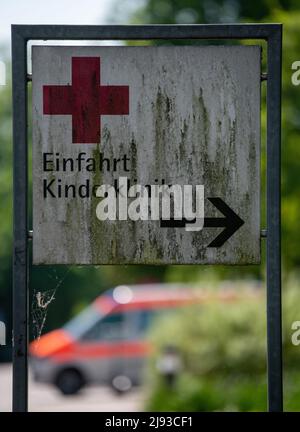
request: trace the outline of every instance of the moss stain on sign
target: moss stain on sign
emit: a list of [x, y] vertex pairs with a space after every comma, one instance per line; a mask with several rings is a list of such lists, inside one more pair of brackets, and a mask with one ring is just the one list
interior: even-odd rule
[[[36, 264], [162, 264], [196, 263], [244, 264], [260, 262], [260, 47], [254, 46], [105, 47], [40, 47], [33, 47], [33, 210], [34, 214], [33, 259]], [[223, 217], [220, 213], [206, 198], [220, 196], [246, 223], [220, 248], [206, 247], [224, 228], [206, 228], [199, 232], [188, 232], [181, 228], [160, 228], [159, 221], [99, 221], [96, 216], [96, 208], [100, 198], [93, 196], [86, 198], [43, 198], [42, 180], [61, 179], [62, 185], [69, 182], [79, 187], [88, 177], [92, 188], [102, 184], [112, 184], [122, 176], [127, 176], [131, 183], [148, 184], [203, 184], [205, 188], [205, 217]], [[71, 85], [71, 60], [73, 56], [101, 57], [101, 85], [129, 86], [129, 115], [101, 115], [101, 142], [88, 144], [72, 143], [72, 115], [43, 115], [42, 85]], [[111, 161], [128, 157], [129, 172], [120, 161], [115, 169], [71, 172], [43, 172], [42, 161], [44, 152], [51, 152], [75, 159], [83, 151], [99, 165], [101, 155]]]

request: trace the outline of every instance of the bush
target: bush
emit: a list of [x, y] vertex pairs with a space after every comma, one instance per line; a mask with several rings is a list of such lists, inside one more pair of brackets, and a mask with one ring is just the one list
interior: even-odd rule
[[[225, 410], [236, 411], [263, 411], [267, 409], [266, 332], [266, 319], [264, 293], [251, 299], [245, 297], [235, 302], [212, 302], [204, 305], [185, 308], [156, 321], [149, 336], [154, 349], [152, 357], [149, 362], [148, 372], [149, 392], [146, 404], [147, 409], [155, 411], [221, 411]], [[286, 391], [285, 406], [287, 410], [300, 409], [300, 391], [297, 386], [300, 381], [299, 363], [300, 348], [291, 344], [291, 326], [292, 322], [300, 319], [299, 307], [300, 293], [295, 283], [290, 284], [284, 295], [284, 325], [283, 329], [284, 343], [285, 387]], [[180, 354], [182, 366], [174, 387], [170, 388], [156, 368], [157, 362], [166, 346], [174, 346]]]

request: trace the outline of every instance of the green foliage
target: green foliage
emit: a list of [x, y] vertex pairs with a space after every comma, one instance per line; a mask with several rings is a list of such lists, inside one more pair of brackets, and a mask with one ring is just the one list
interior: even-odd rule
[[287, 268], [299, 267], [300, 263], [300, 231], [298, 226], [300, 210], [300, 184], [299, 180], [300, 164], [300, 87], [292, 86], [291, 79], [292, 72], [291, 67], [293, 62], [300, 59], [300, 40], [299, 25], [300, 13], [289, 13], [277, 12], [271, 17], [275, 21], [283, 22], [284, 26], [283, 45], [283, 83], [282, 106], [282, 192], [283, 248], [284, 262]]
[[12, 150], [11, 137], [12, 121], [11, 98], [11, 88], [9, 84], [5, 86], [0, 86], [0, 140], [1, 144], [0, 149], [0, 173], [1, 195], [1, 215], [2, 215], [0, 227], [1, 254], [1, 258], [6, 255], [7, 257], [7, 252], [10, 252], [12, 236], [11, 228], [12, 208], [12, 173], [11, 169], [12, 163]]
[[261, 375], [254, 378], [249, 375], [248, 377], [236, 375], [229, 378], [197, 378], [187, 373], [180, 376], [176, 384], [176, 388], [171, 392], [164, 382], [160, 381], [157, 385], [157, 390], [153, 393], [148, 401], [147, 409], [158, 411], [209, 412], [216, 411], [266, 411], [267, 407], [266, 398], [267, 392], [265, 375]]
[[[208, 302], [200, 306], [186, 308], [156, 322], [151, 331], [149, 338], [154, 348], [153, 358], [149, 361], [148, 380], [150, 388], [147, 406], [148, 410], [210, 411], [214, 410], [261, 411], [266, 410], [266, 326], [265, 303], [262, 291], [261, 295], [251, 300], [245, 297], [235, 302]], [[284, 298], [284, 324], [283, 328], [284, 342], [285, 388], [286, 410], [300, 409], [300, 393], [298, 389], [300, 352], [300, 348], [291, 343], [291, 324], [299, 318], [299, 307], [300, 295], [297, 285], [296, 279], [290, 279]], [[157, 369], [157, 360], [162, 354], [165, 346], [176, 346], [182, 361], [182, 368], [172, 393]]]
[[[7, 332], [9, 332], [11, 327], [10, 315], [11, 289], [11, 265], [12, 231], [12, 172], [11, 168], [12, 164], [12, 154], [11, 131], [12, 127], [11, 92], [11, 87], [9, 83], [5, 86], [0, 86], [0, 186], [0, 204], [1, 214], [0, 237], [0, 319], [7, 323]], [[7, 74], [9, 77], [9, 70]], [[1, 355], [3, 355], [3, 349]]]
[[249, 1], [233, 0], [148, 0], [137, 12], [133, 14], [132, 21], [136, 23], [180, 24], [211, 23], [235, 22], [247, 19], [255, 21], [263, 20], [272, 13], [274, 8], [285, 10], [291, 10], [300, 9], [299, 2], [291, 0], [255, 0]]

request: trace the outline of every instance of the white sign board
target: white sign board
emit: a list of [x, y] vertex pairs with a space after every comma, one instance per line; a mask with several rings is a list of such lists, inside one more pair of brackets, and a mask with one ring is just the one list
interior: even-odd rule
[[200, 263], [249, 264], [260, 262], [260, 47], [254, 46], [79, 47], [34, 46], [32, 55], [33, 89], [33, 263], [38, 264], [134, 264]]

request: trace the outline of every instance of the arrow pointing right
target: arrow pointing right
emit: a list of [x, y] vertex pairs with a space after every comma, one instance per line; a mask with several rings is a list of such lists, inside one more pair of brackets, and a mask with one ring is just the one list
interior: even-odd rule
[[[220, 198], [216, 197], [214, 198], [207, 198], [225, 217], [214, 217], [216, 218], [208, 217], [204, 217], [204, 228], [218, 228], [222, 227], [226, 228], [206, 247], [213, 247], [217, 248], [222, 246], [244, 223], [244, 221]], [[173, 218], [169, 220], [160, 219], [160, 226], [163, 228], [171, 227], [176, 228], [184, 228], [187, 223], [192, 224], [196, 220], [188, 220], [184, 218], [180, 220], [176, 220]]]
[[206, 217], [204, 220], [204, 228], [226, 227], [207, 247], [221, 247], [241, 226], [245, 223], [221, 198], [215, 197], [217, 198], [207, 198], [225, 217], [221, 217], [213, 218]]

